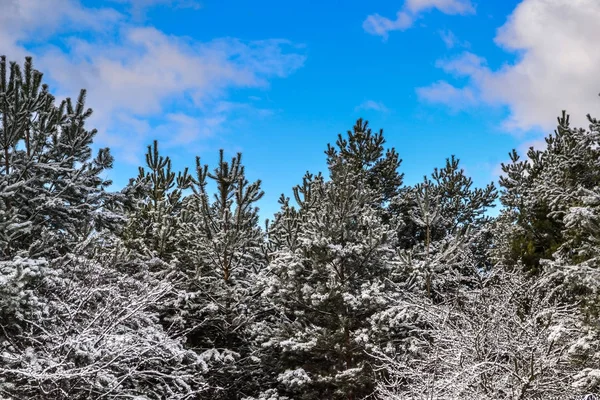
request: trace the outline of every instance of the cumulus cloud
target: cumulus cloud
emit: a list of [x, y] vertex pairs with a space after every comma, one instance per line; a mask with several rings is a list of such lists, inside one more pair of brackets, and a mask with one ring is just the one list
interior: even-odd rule
[[534, 129], [548, 131], [556, 126], [556, 117], [564, 108], [569, 112], [575, 125], [586, 126], [586, 113], [599, 115], [600, 101], [597, 94], [600, 90], [600, 75], [597, 70], [600, 63], [600, 43], [597, 39], [600, 35], [600, 3], [596, 0], [523, 0], [512, 13], [505, 24], [498, 30], [495, 42], [507, 51], [516, 53], [516, 60], [497, 69], [491, 69], [482, 57], [467, 52], [453, 59], [439, 61], [438, 66], [450, 74], [468, 78], [467, 86], [445, 88], [446, 93], [440, 92], [436, 95], [437, 82], [428, 87], [417, 89], [417, 93], [433, 93], [423, 98], [429, 102], [436, 102], [453, 107], [456, 99], [446, 94], [452, 92], [470, 92], [475, 100], [463, 101], [465, 105], [483, 104], [504, 106], [508, 108], [510, 114], [505, 123], [506, 128], [517, 133]]
[[389, 112], [389, 110], [382, 102], [378, 102], [373, 100], [366, 100], [355, 108], [355, 111], [366, 110], [370, 110], [385, 113]]
[[466, 15], [475, 13], [475, 8], [470, 0], [406, 0], [401, 10], [397, 12], [395, 19], [391, 19], [377, 14], [369, 15], [363, 23], [363, 29], [370, 34], [380, 36], [387, 40], [390, 31], [403, 31], [413, 26], [414, 22], [419, 18], [422, 13], [435, 9], [445, 14], [452, 15]]
[[[44, 72], [54, 91], [59, 97], [76, 96], [80, 88], [88, 89], [88, 104], [96, 110], [90, 123], [100, 130], [97, 141], [104, 145], [110, 145], [125, 154], [151, 140], [150, 136], [163, 136], [169, 144], [188, 144], [219, 129], [232, 113], [233, 107], [224, 107], [231, 89], [267, 87], [272, 79], [286, 77], [304, 64], [305, 57], [299, 47], [285, 40], [275, 39], [255, 41], [244, 41], [233, 38], [216, 39], [206, 42], [170, 35], [153, 27], [136, 24], [130, 18], [110, 8], [87, 8], [75, 0], [9, 0], [0, 19], [0, 45], [10, 60], [21, 60], [25, 54], [32, 54], [37, 68]], [[158, 0], [144, 0], [144, 5], [176, 3]], [[86, 35], [76, 35], [85, 29]], [[252, 109], [247, 114], [256, 114]]]

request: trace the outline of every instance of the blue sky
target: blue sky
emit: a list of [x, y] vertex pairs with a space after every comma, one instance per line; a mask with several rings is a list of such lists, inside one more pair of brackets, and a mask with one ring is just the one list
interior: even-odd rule
[[282, 192], [288, 195], [306, 171], [325, 171], [325, 145], [350, 128], [358, 117], [366, 118], [374, 129], [383, 128], [389, 145], [395, 147], [401, 156], [407, 183], [415, 183], [454, 153], [478, 186], [498, 178], [499, 166], [513, 147], [522, 151], [531, 145], [541, 146], [543, 134], [551, 132], [560, 109], [569, 109], [578, 125], [585, 125], [585, 113], [594, 113], [598, 106], [600, 48], [597, 42], [600, 2], [593, 0], [505, 0], [291, 1], [98, 0], [5, 0], [7, 12], [0, 19], [0, 47], [11, 60], [20, 60], [29, 53], [57, 96], [75, 96], [79, 88], [88, 88], [88, 105], [96, 110], [91, 125], [98, 128], [97, 146], [110, 146], [118, 162], [109, 175], [118, 189], [136, 174], [147, 144], [158, 138], [163, 153], [172, 157], [176, 167], [192, 166], [196, 155], [213, 166], [220, 147], [230, 155], [242, 151], [249, 179], [261, 179], [266, 195], [260, 204], [264, 218], [277, 210], [276, 200]]

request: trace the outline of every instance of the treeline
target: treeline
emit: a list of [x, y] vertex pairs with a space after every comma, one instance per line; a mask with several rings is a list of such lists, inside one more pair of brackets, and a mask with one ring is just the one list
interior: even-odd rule
[[[110, 182], [103, 177], [114, 161], [108, 149], [90, 150], [96, 131], [85, 126], [92, 111], [85, 106], [85, 90], [75, 100], [56, 101], [28, 58], [22, 67], [1, 58], [0, 69], [0, 397], [15, 399], [331, 399], [528, 399], [595, 392], [600, 384], [599, 270], [600, 240], [600, 122], [590, 117], [589, 129], [573, 129], [564, 113], [544, 150], [531, 149], [522, 161], [514, 150], [497, 189], [493, 183], [476, 189], [454, 155], [417, 185], [404, 185], [399, 153], [386, 147], [382, 131], [372, 131], [364, 120], [326, 147], [327, 175], [307, 173], [293, 190], [293, 199], [280, 196], [280, 211], [262, 229], [256, 203], [262, 197], [261, 182], [248, 181], [240, 154], [228, 160], [222, 151], [217, 166], [207, 166], [197, 157], [194, 169], [174, 172], [169, 157], [160, 153], [157, 141], [148, 147], [145, 164], [122, 191], [109, 192]], [[497, 219], [487, 216], [499, 197], [502, 207]]]

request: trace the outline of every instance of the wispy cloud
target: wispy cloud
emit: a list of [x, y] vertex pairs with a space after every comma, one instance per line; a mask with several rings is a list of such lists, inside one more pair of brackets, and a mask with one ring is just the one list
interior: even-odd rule
[[458, 77], [470, 76], [474, 76], [486, 70], [486, 60], [483, 58], [473, 53], [466, 51], [456, 57], [448, 59], [441, 59], [436, 62], [436, 66], [442, 69], [447, 73], [451, 74]]
[[476, 96], [471, 88], [458, 88], [445, 81], [438, 81], [426, 87], [417, 88], [416, 90], [418, 98], [422, 101], [435, 104], [437, 103], [441, 103], [449, 107], [454, 112], [464, 110], [474, 105], [476, 101]]
[[373, 100], [367, 100], [356, 107], [355, 106], [355, 111], [368, 110], [375, 111], [383, 113], [387, 113], [390, 111], [389, 110], [382, 102], [378, 102]]
[[[523, 0], [512, 13], [504, 26], [499, 29], [495, 41], [501, 47], [518, 55], [516, 61], [508, 63], [497, 69], [491, 69], [482, 57], [467, 52], [453, 59], [439, 61], [437, 65], [449, 74], [468, 78], [468, 83], [461, 87], [445, 84], [445, 93], [469, 93], [467, 105], [487, 104], [507, 107], [510, 115], [505, 122], [505, 128], [517, 134], [533, 129], [548, 131], [554, 128], [557, 116], [564, 108], [572, 114], [572, 121], [579, 126], [586, 126], [586, 113], [593, 113], [600, 107], [600, 100], [597, 95], [600, 90], [600, 75], [597, 70], [600, 63], [600, 43], [596, 39], [600, 34], [600, 3], [596, 0]], [[429, 102], [437, 102], [454, 108], [456, 98], [450, 95], [424, 95], [423, 99]], [[417, 93], [434, 93], [441, 85], [437, 82], [426, 88], [417, 88]]]
[[471, 44], [467, 41], [463, 41], [458, 38], [451, 30], [440, 30], [439, 33], [442, 40], [448, 49], [452, 49], [458, 47], [469, 48]]
[[182, 8], [199, 9], [202, 7], [202, 3], [197, 0], [108, 0], [115, 3], [119, 3], [126, 4], [131, 7], [144, 8], [149, 8], [157, 6], [166, 6], [178, 8]]
[[154, 7], [161, 6], [166, 6], [177, 9], [187, 9], [198, 10], [202, 8], [202, 3], [197, 0], [108, 0], [112, 2], [124, 4], [127, 6], [129, 12], [133, 17], [134, 19], [139, 20], [144, 18], [148, 10]]
[[461, 15], [474, 14], [476, 10], [471, 0], [406, 0], [401, 10], [398, 11], [394, 19], [387, 18], [378, 14], [373, 14], [368, 16], [363, 23], [363, 29], [370, 34], [380, 36], [387, 40], [390, 31], [403, 31], [412, 27], [415, 21], [425, 12], [435, 9], [445, 14], [452, 15]]
[[[167, 34], [153, 27], [136, 24], [130, 17], [110, 8], [87, 8], [75, 0], [13, 0], [5, 4], [5, 13], [0, 14], [0, 47], [10, 59], [21, 60], [24, 55], [33, 53], [35, 66], [45, 73], [59, 97], [76, 95], [80, 88], [88, 89], [88, 104], [96, 110], [91, 123], [99, 129], [98, 142], [108, 144], [125, 154], [151, 139], [150, 135], [163, 135], [174, 143], [188, 144], [220, 128], [233, 110], [221, 107], [232, 88], [267, 88], [272, 78], [285, 78], [303, 65], [305, 57], [300, 47], [286, 40], [274, 39], [255, 41], [244, 41], [233, 38], [224, 38], [203, 42]], [[175, 1], [143, 0], [146, 6]], [[59, 45], [46, 44], [48, 38]], [[86, 30], [86, 35], [76, 35], [81, 30]]]
[[414, 17], [403, 11], [398, 11], [395, 19], [390, 19], [377, 14], [369, 15], [363, 23], [363, 28], [368, 34], [380, 36], [387, 40], [390, 31], [394, 31], [398, 30], [403, 31], [413, 26]]

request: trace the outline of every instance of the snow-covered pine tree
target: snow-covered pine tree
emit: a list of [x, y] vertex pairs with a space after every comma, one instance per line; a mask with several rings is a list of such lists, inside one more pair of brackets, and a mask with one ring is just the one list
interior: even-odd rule
[[[484, 188], [473, 187], [473, 182], [460, 167], [460, 160], [452, 156], [447, 159], [444, 168], [434, 168], [431, 178], [424, 176], [423, 182], [402, 191], [401, 195], [396, 197], [391, 207], [403, 221], [399, 239], [402, 248], [409, 248], [414, 246], [418, 243], [433, 242], [453, 233], [482, 228], [493, 219], [486, 215], [486, 211], [493, 206], [498, 195], [495, 186], [492, 182]], [[435, 224], [428, 223], [422, 218], [426, 218], [429, 213], [431, 218], [435, 217]]]
[[[500, 201], [505, 205], [498, 222], [499, 228], [496, 233], [494, 253], [503, 268], [524, 271], [532, 276], [532, 281], [539, 289], [539, 295], [548, 297], [567, 306], [577, 305], [577, 312], [581, 313], [585, 323], [576, 329], [581, 329], [582, 333], [572, 352], [577, 357], [570, 363], [576, 367], [573, 386], [596, 392], [599, 387], [597, 362], [600, 356], [600, 344], [597, 324], [600, 275], [598, 271], [598, 234], [595, 228], [598, 220], [599, 211], [598, 206], [600, 176], [598, 165], [600, 147], [599, 122], [588, 116], [590, 123], [589, 130], [571, 128], [568, 114], [564, 112], [558, 119], [558, 129], [546, 138], [546, 148], [541, 150], [529, 149], [526, 160], [521, 160], [514, 150], [511, 154], [511, 163], [502, 166], [504, 174], [500, 182], [503, 189]], [[573, 325], [565, 322], [565, 328], [572, 329]]]
[[23, 70], [14, 62], [10, 64], [10, 73], [7, 69], [4, 56], [0, 61], [0, 112], [1, 116], [0, 141], [1, 152], [0, 159], [0, 227], [0, 257], [5, 259], [26, 253], [31, 257], [55, 257], [67, 251], [72, 243], [82, 239], [91, 231], [120, 222], [119, 216], [102, 209], [109, 196], [103, 189], [111, 183], [101, 177], [102, 172], [112, 166], [113, 159], [108, 149], [100, 149], [96, 157], [92, 158], [91, 144], [97, 130], [85, 130], [85, 121], [93, 112], [85, 107], [85, 90], [81, 91], [75, 104], [68, 98], [57, 106], [46, 85], [41, 83], [42, 74], [32, 68], [31, 58], [27, 58]]
[[156, 139], [152, 145], [148, 146], [145, 158], [146, 168], [139, 166], [139, 173], [137, 178], [131, 180], [124, 192], [127, 198], [125, 210], [129, 216], [127, 225], [122, 235], [127, 246], [136, 251], [144, 258], [149, 259], [156, 257], [167, 262], [174, 261], [182, 248], [181, 235], [183, 199], [183, 191], [191, 185], [192, 180], [186, 168], [183, 172], [175, 173], [172, 169], [171, 158], [160, 155]]
[[2, 155], [0, 159], [0, 337], [0, 396], [4, 398], [59, 399], [77, 399], [101, 397], [188, 398], [203, 391], [206, 385], [202, 376], [207, 365], [192, 352], [184, 350], [180, 340], [169, 335], [159, 323], [155, 311], [170, 289], [168, 282], [159, 282], [147, 273], [150, 266], [123, 252], [123, 245], [111, 232], [125, 219], [118, 213], [108, 211], [107, 203], [118, 203], [122, 197], [107, 193], [104, 188], [110, 183], [99, 176], [113, 163], [108, 149], [101, 149], [95, 159], [91, 158], [91, 144], [96, 131], [86, 129], [85, 122], [92, 112], [84, 106], [85, 90], [74, 105], [69, 98], [56, 107], [46, 85], [41, 85], [41, 74], [31, 68], [31, 60], [27, 58], [23, 71], [13, 62], [7, 79], [5, 58], [0, 61], [0, 102]]
[[526, 160], [521, 160], [519, 155], [513, 150], [510, 163], [502, 165], [504, 175], [499, 179], [503, 190], [501, 200], [504, 206], [503, 217], [515, 223], [514, 238], [512, 242], [512, 260], [521, 261], [526, 269], [535, 272], [540, 272], [540, 260], [549, 259], [562, 246], [566, 251], [565, 223], [564, 219], [570, 208], [581, 206], [587, 191], [594, 191], [598, 186], [600, 176], [596, 168], [599, 153], [598, 142], [597, 122], [590, 117], [590, 130], [570, 128], [569, 116], [564, 112], [558, 119], [558, 126], [554, 133], [546, 138], [546, 148], [542, 150], [529, 149]]
[[405, 270], [413, 270], [421, 287], [430, 298], [439, 300], [457, 295], [457, 290], [468, 288], [473, 281], [477, 281], [481, 272], [490, 266], [488, 251], [491, 246], [491, 218], [484, 213], [493, 206], [497, 196], [495, 186], [491, 183], [484, 188], [474, 188], [472, 179], [466, 176], [463, 169], [459, 167], [459, 160], [452, 155], [441, 169], [436, 168], [429, 179], [426, 175], [422, 182], [404, 190], [394, 200], [390, 207], [403, 223], [399, 225], [399, 247]]
[[[202, 165], [200, 158], [196, 158], [196, 175], [191, 181], [191, 194], [184, 199], [179, 245], [183, 260], [181, 268], [186, 277], [180, 284], [180, 295], [171, 306], [176, 310], [172, 321], [181, 326], [187, 338], [187, 344], [202, 356], [212, 370], [208, 378], [209, 390], [206, 395], [209, 399], [236, 399], [255, 392], [260, 373], [258, 359], [253, 354], [248, 329], [258, 310], [255, 278], [265, 264], [263, 251], [264, 233], [260, 228], [257, 203], [263, 195], [260, 181], [248, 182], [240, 153], [227, 162], [221, 149], [217, 166], [212, 173], [207, 165]], [[210, 190], [214, 183], [215, 191], [211, 196]]]
[[441, 315], [439, 319], [430, 318], [437, 308], [447, 307], [463, 311], [475, 289], [479, 288], [490, 268], [489, 258], [491, 219], [484, 214], [496, 199], [496, 191], [492, 183], [483, 189], [472, 188], [472, 182], [459, 167], [459, 160], [451, 156], [443, 169], [435, 169], [430, 179], [425, 175], [423, 182], [402, 190], [391, 202], [390, 209], [401, 222], [397, 225], [398, 241], [396, 248], [398, 261], [391, 270], [395, 290], [387, 296], [391, 303], [385, 311], [375, 315], [372, 321], [377, 321], [381, 338], [380, 347], [371, 350], [381, 377], [378, 388], [380, 398], [400, 399], [404, 396], [443, 396], [444, 392], [432, 392], [425, 386], [438, 378], [430, 374], [436, 362], [437, 346], [443, 346], [446, 339], [437, 331], [445, 329], [446, 322]]
[[101, 149], [95, 159], [91, 159], [90, 145], [96, 131], [85, 129], [84, 122], [92, 112], [84, 108], [85, 91], [81, 92], [75, 108], [69, 98], [57, 106], [46, 85], [41, 83], [42, 74], [33, 68], [31, 59], [27, 57], [23, 71], [14, 61], [7, 72], [6, 60], [4, 56], [0, 60], [0, 144], [2, 148], [0, 159], [0, 259], [3, 263], [3, 275], [10, 276], [3, 285], [13, 282], [14, 288], [5, 287], [5, 301], [13, 305], [0, 308], [4, 330], [21, 329], [23, 307], [27, 308], [35, 306], [33, 290], [51, 271], [50, 264], [51, 260], [70, 251], [74, 245], [88, 236], [93, 229], [100, 229], [119, 220], [118, 216], [104, 211], [102, 207], [109, 196], [103, 189], [110, 183], [99, 176], [113, 162], [108, 149]]
[[[264, 196], [260, 180], [251, 183], [247, 180], [240, 152], [229, 162], [225, 161], [223, 151], [221, 149], [217, 168], [212, 173], [208, 171], [208, 165], [201, 166], [200, 158], [197, 158], [196, 167], [197, 176], [192, 185], [193, 194], [189, 199], [186, 210], [198, 219], [187, 228], [195, 228], [192, 232], [204, 243], [197, 246], [196, 276], [213, 275], [226, 283], [247, 277], [250, 273], [257, 273], [261, 266], [260, 249], [263, 242], [263, 233], [259, 226], [258, 209], [255, 204]], [[208, 187], [208, 178], [216, 184], [216, 191], [211, 202]]]
[[403, 182], [403, 174], [398, 172], [402, 161], [394, 148], [385, 149], [385, 139], [383, 135], [383, 129], [375, 133], [369, 128], [368, 121], [358, 119], [352, 131], [348, 131], [346, 137], [339, 133], [335, 146], [329, 144], [326, 151], [328, 168], [332, 178], [337, 174], [354, 174], [361, 177], [363, 184], [379, 197], [380, 206], [385, 207], [398, 194]]
[[294, 252], [298, 245], [298, 238], [301, 221], [305, 218], [307, 212], [317, 206], [321, 198], [321, 193], [323, 178], [322, 174], [313, 175], [308, 171], [302, 179], [302, 184], [293, 187], [293, 194], [295, 202], [298, 206], [297, 208], [290, 204], [290, 198], [282, 194], [279, 199], [280, 211], [276, 213], [272, 222], [266, 220], [266, 230], [267, 240], [264, 247], [265, 258], [270, 261], [272, 257], [277, 251], [284, 249]]
[[600, 156], [600, 122], [590, 117], [590, 130], [570, 128], [568, 115], [563, 112], [555, 133], [546, 137], [546, 148], [542, 150], [529, 149], [527, 160], [521, 161], [515, 151], [511, 154], [512, 163], [503, 165], [504, 174], [500, 182], [503, 188], [501, 199], [505, 207], [500, 218], [508, 222], [512, 239], [500, 251], [504, 257], [503, 261], [506, 265], [519, 263], [528, 271], [535, 272], [548, 276], [554, 271], [557, 280], [568, 284], [571, 296], [592, 295], [596, 290], [598, 248], [597, 244], [599, 238], [595, 229], [599, 213], [597, 204], [600, 184], [599, 162]]
[[373, 333], [379, 334], [373, 317], [386, 309], [389, 304], [386, 294], [389, 290], [390, 264], [394, 256], [394, 232], [384, 220], [383, 208], [401, 183], [401, 175], [396, 171], [399, 161], [394, 150], [383, 153], [383, 134], [373, 134], [360, 119], [352, 132], [348, 132], [348, 138], [338, 137], [337, 148], [330, 145], [326, 151], [331, 179], [325, 182], [321, 176], [306, 175], [302, 185], [294, 190], [300, 209], [292, 210], [286, 198], [270, 237], [276, 244], [271, 255], [272, 260], [263, 277], [264, 290], [262, 296], [273, 305], [269, 320], [255, 325], [263, 340], [263, 363], [273, 371], [279, 395], [299, 399], [327, 398], [332, 399], [359, 399], [370, 394], [375, 386], [376, 373], [366, 352], [378, 339]]

